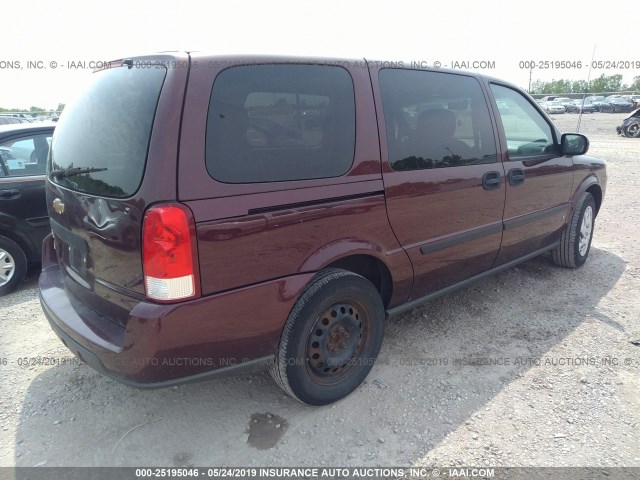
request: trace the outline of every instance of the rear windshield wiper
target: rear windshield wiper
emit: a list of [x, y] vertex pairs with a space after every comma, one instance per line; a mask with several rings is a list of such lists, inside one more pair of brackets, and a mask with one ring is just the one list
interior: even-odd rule
[[106, 171], [108, 168], [88, 167], [75, 167], [75, 168], [55, 170], [51, 171], [50, 176], [59, 179], [82, 174]]

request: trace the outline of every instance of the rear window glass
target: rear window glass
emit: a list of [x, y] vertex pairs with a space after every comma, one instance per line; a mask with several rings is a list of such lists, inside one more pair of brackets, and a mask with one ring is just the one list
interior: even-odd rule
[[206, 143], [206, 166], [209, 173], [216, 180], [227, 183], [255, 183], [335, 177], [347, 173], [353, 161], [355, 144], [355, 110], [353, 84], [349, 73], [341, 67], [314, 65], [254, 65], [229, 68], [218, 75], [213, 86], [208, 115]]
[[[166, 68], [160, 66], [149, 69], [118, 67], [96, 73], [96, 78], [86, 92], [73, 104], [65, 109], [57, 125], [52, 142], [52, 154], [49, 168], [51, 172], [62, 172], [57, 176], [51, 175], [52, 181], [71, 189], [101, 196], [122, 197], [130, 196], [138, 189], [143, 176], [152, 126], [161, 89], [166, 73]], [[74, 171], [83, 173], [73, 175]]]

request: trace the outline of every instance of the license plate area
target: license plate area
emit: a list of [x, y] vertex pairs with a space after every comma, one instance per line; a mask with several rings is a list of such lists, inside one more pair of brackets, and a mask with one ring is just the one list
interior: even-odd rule
[[51, 226], [55, 239], [55, 247], [60, 266], [64, 269], [66, 273], [78, 283], [88, 289], [92, 289], [92, 276], [88, 266], [89, 261], [88, 254], [89, 254], [87, 241], [72, 232], [53, 220], [51, 220]]

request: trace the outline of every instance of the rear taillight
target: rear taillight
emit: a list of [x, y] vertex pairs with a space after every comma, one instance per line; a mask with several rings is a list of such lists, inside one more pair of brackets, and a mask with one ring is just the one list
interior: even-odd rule
[[192, 213], [186, 206], [178, 204], [158, 204], [148, 209], [145, 214], [142, 233], [142, 250], [144, 277], [146, 294], [149, 299], [162, 302], [168, 302], [193, 298], [200, 296], [195, 225]]

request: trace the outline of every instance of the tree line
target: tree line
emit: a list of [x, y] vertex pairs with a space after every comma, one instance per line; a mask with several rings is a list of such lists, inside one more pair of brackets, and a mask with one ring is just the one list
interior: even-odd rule
[[[14, 108], [13, 109], [0, 107], [0, 113], [8, 112], [15, 113], [20, 113], [31, 114], [35, 116], [39, 114], [43, 114], [52, 112], [52, 110], [48, 110], [40, 107], [32, 106], [28, 109], [24, 109]], [[57, 108], [53, 111], [60, 115], [66, 104], [59, 103]]]
[[609, 76], [602, 74], [601, 76], [588, 82], [585, 80], [569, 80], [563, 79], [547, 81], [537, 80], [531, 83], [531, 94], [544, 94], [563, 93], [567, 94], [576, 93], [600, 93], [617, 92], [640, 91], [640, 76], [636, 76], [631, 84], [626, 84], [622, 82], [623, 75], [618, 74]]

